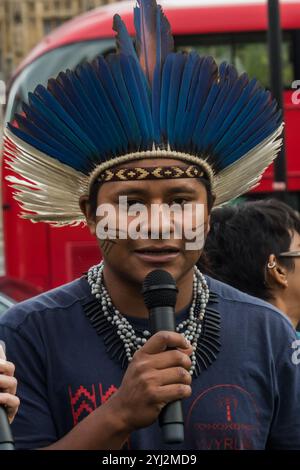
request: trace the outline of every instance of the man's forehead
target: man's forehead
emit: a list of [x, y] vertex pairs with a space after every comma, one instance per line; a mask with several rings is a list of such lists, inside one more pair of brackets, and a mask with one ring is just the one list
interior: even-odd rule
[[168, 193], [172, 194], [182, 192], [189, 193], [195, 195], [199, 194], [203, 191], [205, 191], [205, 187], [195, 178], [181, 178], [179, 179], [144, 180], [142, 181], [135, 180], [129, 181], [116, 181], [103, 183], [102, 188], [106, 194], [120, 194], [141, 193], [155, 196], [164, 193]]

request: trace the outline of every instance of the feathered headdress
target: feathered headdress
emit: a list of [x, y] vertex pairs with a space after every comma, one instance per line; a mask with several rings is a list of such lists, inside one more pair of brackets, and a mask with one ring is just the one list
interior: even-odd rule
[[[78, 66], [74, 71], [61, 72], [56, 79], [50, 79], [46, 88], [40, 85], [29, 96], [29, 104], [23, 103], [23, 113], [15, 116], [16, 125], [8, 124], [5, 133], [5, 154], [9, 168], [19, 175], [21, 179], [14, 176], [7, 177], [15, 190], [14, 196], [19, 202], [23, 210], [22, 216], [33, 221], [44, 221], [56, 225], [76, 225], [84, 220], [78, 202], [81, 195], [88, 194], [93, 182], [126, 179], [128, 175], [114, 170], [121, 164], [146, 158], [152, 160], [155, 168], [155, 158], [174, 158], [189, 165], [184, 171], [179, 165], [172, 177], [202, 175], [195, 168], [200, 168], [211, 184], [216, 197], [216, 206], [225, 203], [257, 185], [263, 172], [275, 158], [280, 148], [282, 128], [281, 115], [269, 92], [262, 89], [255, 79], [250, 80], [246, 74], [239, 75], [232, 65], [223, 62], [219, 68], [212, 57], [202, 57], [195, 53], [175, 53], [169, 23], [155, 0], [138, 0], [134, 13], [136, 36], [136, 50], [123, 22], [117, 14], [114, 18], [113, 28], [116, 32], [117, 53], [104, 58], [100, 55], [91, 63], [87, 62]], [[138, 168], [129, 173], [137, 179], [160, 177], [167, 177], [162, 169], [148, 171]]]

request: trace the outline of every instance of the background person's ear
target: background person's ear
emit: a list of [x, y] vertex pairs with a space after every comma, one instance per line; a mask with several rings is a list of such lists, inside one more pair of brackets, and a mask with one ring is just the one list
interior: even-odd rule
[[267, 266], [267, 281], [270, 286], [276, 287], [286, 288], [288, 287], [287, 270], [283, 266], [279, 264], [274, 254], [271, 254], [268, 261]]
[[210, 231], [211, 227], [211, 215], [209, 215], [207, 219], [207, 223], [205, 233], [205, 238], [207, 237]]
[[90, 231], [91, 235], [95, 236], [96, 234], [96, 223], [95, 216], [96, 215], [92, 214], [91, 207], [88, 196], [84, 195], [80, 197], [79, 201], [79, 205], [81, 210], [85, 217], [87, 224], [88, 227]]

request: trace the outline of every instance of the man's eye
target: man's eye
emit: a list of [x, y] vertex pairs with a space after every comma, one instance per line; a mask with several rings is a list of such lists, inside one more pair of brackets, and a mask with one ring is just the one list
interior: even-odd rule
[[188, 199], [182, 198], [176, 198], [172, 200], [171, 203], [171, 204], [175, 204], [184, 205], [191, 201], [186, 200]]
[[143, 204], [143, 202], [138, 200], [132, 199], [131, 200], [127, 200], [127, 206], [130, 207], [136, 204]]

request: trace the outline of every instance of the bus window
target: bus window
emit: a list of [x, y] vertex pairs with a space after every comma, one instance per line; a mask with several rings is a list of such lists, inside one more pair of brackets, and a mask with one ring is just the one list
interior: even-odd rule
[[[226, 61], [235, 65], [240, 73], [246, 71], [251, 78], [257, 78], [264, 87], [269, 87], [269, 72], [267, 38], [266, 33], [259, 33], [236, 33], [213, 35], [207, 35], [175, 36], [175, 48], [188, 51], [195, 50], [202, 55], [210, 55], [216, 58], [218, 63]], [[61, 70], [72, 69], [84, 60], [91, 60], [99, 54], [106, 54], [114, 50], [114, 38], [110, 39], [101, 39], [93, 41], [87, 41], [80, 43], [75, 43], [55, 49], [45, 54], [26, 67], [15, 80], [10, 91], [5, 116], [5, 122], [10, 121], [15, 112], [20, 112], [21, 101], [26, 101], [28, 92], [33, 91], [38, 84], [46, 85], [49, 78], [56, 77]], [[284, 87], [290, 89], [295, 76], [293, 60], [295, 56], [293, 37], [297, 35], [297, 31], [289, 31], [283, 33], [283, 73]]]
[[[176, 41], [176, 48], [188, 51], [195, 50], [201, 55], [211, 55], [217, 60], [218, 64], [224, 61], [234, 64], [240, 73], [247, 72], [250, 78], [257, 78], [264, 87], [269, 87], [269, 66], [267, 37], [266, 33], [255, 33], [241, 33], [183, 37], [177, 36]], [[283, 37], [282, 51], [283, 71], [283, 82], [285, 88], [290, 88], [295, 76], [293, 61], [293, 40], [292, 32], [284, 32]]]
[[87, 41], [80, 43], [75, 43], [52, 50], [38, 58], [35, 61], [24, 68], [14, 81], [10, 91], [5, 116], [5, 122], [10, 122], [16, 112], [20, 112], [20, 108], [22, 101], [27, 101], [27, 97], [28, 93], [33, 91], [38, 84], [46, 85], [49, 78], [57, 76], [60, 71], [69, 69], [73, 69], [84, 60], [91, 60], [101, 53], [105, 53], [112, 50], [114, 46], [114, 39], [101, 39], [94, 41]]

